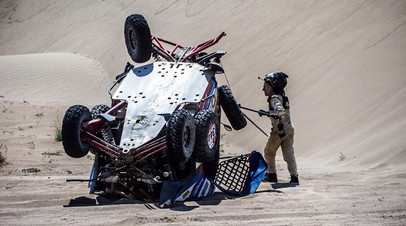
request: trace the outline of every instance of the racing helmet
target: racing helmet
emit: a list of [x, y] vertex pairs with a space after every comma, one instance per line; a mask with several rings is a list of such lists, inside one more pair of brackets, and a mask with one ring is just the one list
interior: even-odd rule
[[283, 72], [272, 72], [264, 77], [264, 81], [268, 83], [274, 88], [279, 89], [283, 89], [286, 87], [287, 83], [287, 81], [288, 75], [287, 75]]

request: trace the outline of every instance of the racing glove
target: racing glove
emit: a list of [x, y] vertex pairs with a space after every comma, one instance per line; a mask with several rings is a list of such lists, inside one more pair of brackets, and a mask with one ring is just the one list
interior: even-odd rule
[[279, 115], [277, 114], [270, 114], [269, 117], [271, 117], [275, 119], [281, 119]]
[[286, 134], [284, 130], [284, 125], [282, 123], [278, 123], [277, 126], [278, 130], [278, 134], [280, 138], [282, 138], [286, 136]]
[[271, 114], [270, 111], [266, 111], [262, 109], [258, 111], [259, 116], [262, 117], [264, 115], [265, 115], [269, 117], [271, 117], [275, 119], [280, 119], [280, 116], [277, 114]]
[[270, 112], [271, 111], [266, 111], [262, 109], [258, 111], [259, 116], [262, 117], [264, 115], [269, 116]]

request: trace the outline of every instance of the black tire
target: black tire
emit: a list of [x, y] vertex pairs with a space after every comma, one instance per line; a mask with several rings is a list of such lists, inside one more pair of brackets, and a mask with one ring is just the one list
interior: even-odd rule
[[90, 145], [82, 140], [81, 137], [80, 132], [82, 124], [91, 120], [92, 119], [91, 114], [88, 108], [84, 106], [80, 105], [74, 105], [67, 110], [64, 117], [62, 127], [62, 143], [64, 147], [66, 153], [71, 157], [76, 158], [80, 158], [86, 156], [90, 149]]
[[208, 178], [214, 180], [217, 172], [218, 166], [219, 161], [220, 153], [218, 148], [215, 153], [215, 158], [209, 161], [204, 161], [203, 163], [203, 167], [204, 173], [207, 179]]
[[225, 85], [218, 87], [219, 97], [221, 106], [229, 121], [234, 130], [239, 130], [243, 128], [247, 125], [247, 121], [246, 120], [231, 91], [229, 87]]
[[220, 128], [219, 117], [213, 112], [208, 110], [204, 110], [199, 112], [194, 116], [196, 129], [196, 137], [195, 150], [194, 152], [197, 160], [202, 162], [206, 161], [210, 161], [214, 159], [216, 152], [219, 148], [220, 132]]
[[109, 109], [110, 111], [110, 107], [106, 105], [102, 104], [98, 105], [95, 105], [97, 106], [93, 107], [91, 111], [92, 119], [96, 119], [101, 113], [104, 113], [108, 111]]
[[142, 15], [136, 14], [128, 16], [125, 22], [124, 33], [125, 39], [125, 43], [129, 54], [133, 61], [140, 63], [146, 62], [150, 59], [152, 52], [152, 42], [150, 30], [146, 20]]
[[[110, 125], [108, 125], [100, 131], [97, 135], [100, 138], [111, 144], [116, 144], [114, 136], [112, 131]], [[91, 113], [93, 119], [99, 118], [98, 117], [99, 115], [108, 111], [110, 108], [109, 106], [102, 104], [98, 105], [96, 105], [96, 106], [92, 108]]]
[[169, 119], [166, 134], [166, 143], [170, 162], [178, 172], [185, 170], [187, 163], [191, 158], [193, 153], [195, 142], [195, 127], [193, 117], [189, 111], [182, 109], [180, 109], [175, 111]]

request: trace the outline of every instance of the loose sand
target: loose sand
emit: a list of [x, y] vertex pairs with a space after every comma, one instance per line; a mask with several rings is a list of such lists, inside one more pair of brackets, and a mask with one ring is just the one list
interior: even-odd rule
[[[64, 224], [87, 225], [108, 224], [139, 225], [143, 224], [228, 225], [406, 225], [406, 101], [406, 26], [406, 0], [374, 1], [370, 0], [338, 1], [329, 0], [307, 1], [241, 1], [182, 1], [14, 1], [2, 0], [0, 6], [0, 149], [8, 164], [0, 168], [0, 225], [48, 225]], [[254, 195], [243, 197], [233, 197], [217, 191], [214, 196], [195, 201], [175, 204], [172, 208], [163, 209], [136, 201], [107, 202], [89, 194], [86, 183], [65, 183], [67, 178], [88, 179], [92, 163], [92, 155], [79, 159], [72, 159], [65, 154], [61, 143], [54, 140], [55, 126], [59, 126], [67, 108], [75, 103], [90, 107], [110, 101], [107, 92], [117, 74], [121, 73], [127, 61], [131, 62], [124, 45], [123, 24], [126, 17], [135, 13], [144, 14], [154, 35], [186, 45], [194, 45], [215, 37], [223, 31], [228, 34], [210, 51], [223, 50], [229, 52], [222, 58], [228, 80], [237, 100], [244, 106], [259, 109], [268, 107], [262, 92], [262, 82], [256, 78], [277, 70], [290, 74], [287, 91], [292, 107], [292, 118], [296, 128], [295, 147], [301, 185], [294, 187], [287, 185], [289, 176], [280, 151], [277, 157], [279, 184], [262, 183]], [[244, 130], [228, 132], [223, 129], [222, 156], [248, 153], [251, 149], [262, 152], [267, 138], [250, 124]], [[269, 132], [270, 126], [269, 120], [247, 112], [248, 116]], [[218, 81], [224, 85], [227, 79], [221, 74]], [[69, 205], [73, 200], [86, 206]], [[30, 168], [39, 169], [37, 173], [28, 172]]]

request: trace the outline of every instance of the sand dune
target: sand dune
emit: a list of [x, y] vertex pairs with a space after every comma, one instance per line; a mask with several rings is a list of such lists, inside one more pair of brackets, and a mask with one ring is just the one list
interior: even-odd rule
[[[5, 56], [0, 56], [2, 82], [0, 86], [0, 94], [5, 98], [9, 100], [22, 101], [38, 104], [50, 104], [55, 103], [67, 105], [80, 104], [109, 103], [107, 91], [112, 81], [101, 66], [94, 60], [88, 57], [70, 53], [41, 53], [39, 54], [13, 55]], [[86, 97], [91, 93], [91, 99]]]
[[[344, 1], [267, 1], [263, 0], [251, 1], [143, 1], [83, 1], [79, 2], [27, 1], [0, 1], [0, 151], [5, 154], [9, 163], [0, 169], [0, 224], [8, 225], [55, 224], [106, 224], [204, 224], [260, 225], [279, 224], [313, 225], [326, 224], [385, 224], [406, 225], [405, 195], [404, 190], [406, 175], [406, 102], [406, 41], [406, 0], [377, 1], [368, 0]], [[137, 203], [65, 208], [70, 199], [82, 197], [91, 203], [95, 196], [86, 196], [88, 190], [85, 184], [64, 184], [66, 178], [87, 178], [92, 164], [91, 159], [72, 159], [64, 155], [62, 145], [53, 139], [54, 124], [62, 119], [64, 112], [69, 105], [78, 104], [91, 106], [109, 101], [107, 90], [117, 74], [121, 73], [127, 61], [131, 62], [124, 45], [123, 24], [126, 17], [134, 13], [144, 14], [153, 34], [184, 45], [194, 45], [212, 38], [224, 31], [228, 34], [210, 51], [223, 50], [229, 52], [222, 58], [227, 78], [238, 101], [245, 106], [258, 109], [267, 107], [262, 91], [262, 82], [256, 78], [277, 70], [284, 71], [290, 75], [287, 90], [292, 106], [292, 118], [296, 128], [295, 145], [301, 184], [297, 187], [290, 187], [285, 184], [261, 184], [257, 194], [241, 198], [232, 197], [219, 192], [213, 197], [198, 201], [179, 204], [170, 209], [156, 209]], [[242, 154], [252, 150], [263, 150], [267, 138], [250, 124], [244, 131], [223, 132], [224, 155]], [[271, 130], [269, 120], [248, 112], [246, 114], [267, 131]], [[287, 182], [288, 174], [280, 153], [278, 153], [278, 171], [282, 182]], [[41, 169], [37, 174], [26, 173], [22, 170], [30, 167]], [[217, 77], [221, 84], [227, 83], [225, 75]], [[42, 153], [59, 153], [51, 156]]]

